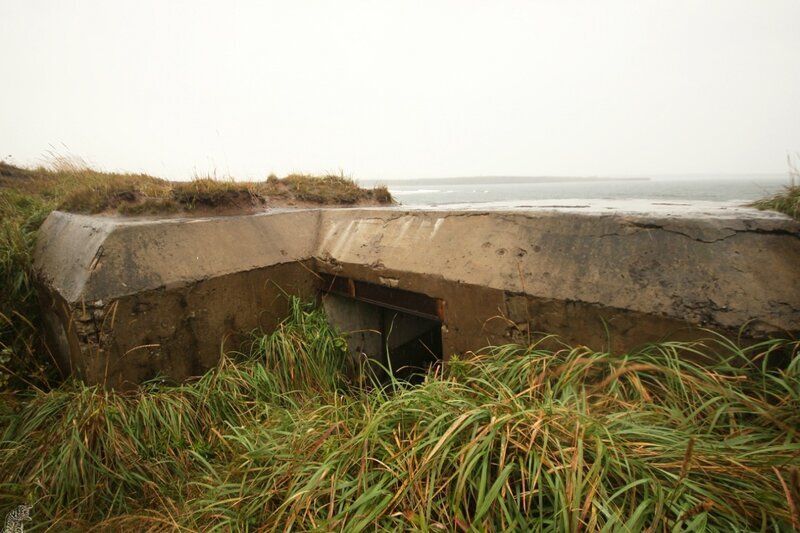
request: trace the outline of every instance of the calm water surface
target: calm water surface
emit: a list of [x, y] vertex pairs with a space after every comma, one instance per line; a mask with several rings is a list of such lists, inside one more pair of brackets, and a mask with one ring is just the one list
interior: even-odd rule
[[579, 199], [617, 200], [638, 199], [672, 201], [680, 200], [723, 201], [739, 201], [745, 203], [776, 193], [789, 183], [787, 176], [779, 174], [748, 175], [666, 176], [633, 179], [593, 178], [504, 178], [498, 177], [451, 179], [415, 180], [411, 182], [393, 181], [387, 183], [392, 194], [404, 205], [443, 205], [455, 203], [516, 202], [521, 201]]

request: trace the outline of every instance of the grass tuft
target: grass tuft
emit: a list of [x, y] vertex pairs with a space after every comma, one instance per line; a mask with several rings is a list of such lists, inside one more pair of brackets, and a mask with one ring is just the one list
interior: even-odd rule
[[776, 194], [771, 197], [762, 199], [752, 204], [753, 206], [763, 210], [774, 210], [785, 214], [797, 220], [800, 220], [800, 183], [800, 170], [796, 161], [800, 161], [800, 153], [798, 153], [794, 159], [791, 154], [787, 154], [787, 164], [789, 171], [790, 184], [783, 191]]
[[[346, 205], [354, 204], [362, 200], [376, 201], [381, 204], [392, 204], [393, 200], [386, 187], [377, 187], [371, 190], [361, 189], [353, 180], [342, 175], [336, 175], [330, 174], [318, 177], [296, 174], [287, 176], [283, 181], [294, 196], [301, 200], [316, 203]], [[268, 179], [267, 185], [271, 185]], [[276, 185], [273, 180], [272, 185]]]
[[792, 217], [797, 220], [800, 220], [800, 185], [796, 186], [788, 186], [782, 192], [778, 193], [771, 197], [759, 200], [751, 205], [762, 210], [772, 210], [780, 212]]

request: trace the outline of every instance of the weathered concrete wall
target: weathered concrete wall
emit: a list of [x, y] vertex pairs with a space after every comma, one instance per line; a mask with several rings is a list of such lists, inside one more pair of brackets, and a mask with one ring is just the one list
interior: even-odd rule
[[365, 303], [341, 297], [331, 295], [323, 299], [323, 305], [328, 319], [337, 326], [338, 330], [347, 334], [349, 352], [354, 356], [354, 361], [358, 366], [370, 359], [377, 360], [385, 364], [382, 358], [383, 342], [381, 314], [375, 312], [373, 307]]
[[279, 217], [259, 216], [198, 219], [131, 220], [52, 213], [43, 226], [36, 253], [36, 266], [40, 279], [51, 348], [65, 371], [76, 374], [88, 382], [122, 387], [161, 375], [178, 381], [200, 373], [217, 363], [223, 341], [228, 349], [239, 349], [243, 333], [259, 328], [270, 331], [286, 316], [286, 293], [312, 298], [316, 293], [315, 277], [309, 265], [316, 239], [316, 216], [310, 212], [291, 212]]
[[517, 211], [405, 211], [397, 208], [281, 211], [249, 216], [189, 219], [137, 220], [52, 213], [43, 227], [35, 260], [50, 313], [51, 343], [64, 362], [86, 380], [117, 385], [144, 380], [160, 372], [178, 380], [200, 372], [215, 362], [223, 336], [261, 326], [269, 330], [283, 315], [277, 285], [290, 294], [311, 295], [318, 289], [316, 273], [325, 273], [428, 295], [443, 301], [442, 339], [445, 356], [500, 342], [525, 341], [536, 330], [559, 334], [569, 341], [617, 351], [662, 338], [693, 338], [699, 326], [755, 338], [800, 330], [800, 225], [783, 216], [744, 210], [735, 216], [650, 216], [639, 213], [584, 214], [539, 210]]
[[546, 299], [593, 304], [718, 326], [737, 327], [753, 319], [760, 321], [750, 326], [753, 331], [797, 328], [800, 251], [797, 224], [784, 219], [738, 220], [649, 220], [643, 217], [562, 215], [550, 213], [367, 213], [356, 219], [352, 213], [325, 211], [322, 216], [319, 256], [323, 261], [370, 266], [372, 270], [440, 277], [449, 281], [529, 295]]
[[746, 337], [758, 338], [775, 332], [800, 330], [800, 240], [797, 223], [785, 218], [753, 214], [752, 218], [656, 218], [640, 215], [583, 215], [546, 212], [363, 212], [359, 217], [347, 212], [324, 211], [320, 227], [319, 270], [382, 283], [444, 299], [447, 303], [445, 353], [458, 352], [509, 339], [524, 340], [529, 330], [556, 333], [573, 342], [618, 350], [667, 337], [689, 339], [698, 335], [686, 327], [706, 327], [735, 334], [740, 327]]

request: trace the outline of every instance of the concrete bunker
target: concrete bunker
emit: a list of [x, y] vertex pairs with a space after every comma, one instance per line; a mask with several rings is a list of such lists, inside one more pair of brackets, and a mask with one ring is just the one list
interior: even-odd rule
[[707, 338], [706, 328], [747, 341], [797, 335], [800, 322], [800, 224], [784, 216], [747, 210], [709, 215], [527, 211], [406, 211], [389, 208], [274, 211], [245, 216], [156, 219], [89, 216], [52, 212], [40, 230], [35, 255], [36, 274], [50, 333], [50, 348], [61, 358], [65, 370], [89, 382], [123, 389], [159, 375], [178, 381], [200, 374], [217, 362], [222, 345], [236, 346], [237, 334], [259, 328], [269, 332], [286, 315], [285, 294], [308, 298], [321, 291], [326, 310], [339, 330], [350, 333], [351, 352], [392, 369], [399, 378], [433, 362], [493, 344], [530, 341], [533, 333], [555, 334], [570, 343], [618, 352], [657, 340]]
[[333, 275], [322, 274], [322, 302], [329, 320], [336, 329], [346, 334], [349, 350], [356, 364], [368, 364], [379, 379], [387, 379], [390, 372], [398, 379], [415, 381], [432, 366], [443, 359], [442, 328], [444, 320], [444, 301], [424, 294]]

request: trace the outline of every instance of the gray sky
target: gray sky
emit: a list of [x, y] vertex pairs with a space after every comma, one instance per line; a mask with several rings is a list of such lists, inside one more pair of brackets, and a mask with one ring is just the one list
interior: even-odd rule
[[20, 164], [40, 164], [52, 144], [60, 154], [77, 154], [103, 170], [142, 171], [174, 179], [189, 179], [195, 172], [257, 179], [273, 173], [342, 171], [362, 180], [475, 175], [634, 175], [638, 174], [784, 172], [786, 153], [800, 151], [800, 0], [411, 1], [223, 2], [2, 0], [0, 7], [0, 155]]

